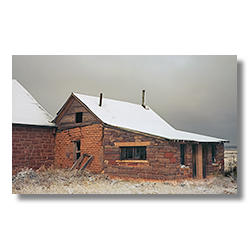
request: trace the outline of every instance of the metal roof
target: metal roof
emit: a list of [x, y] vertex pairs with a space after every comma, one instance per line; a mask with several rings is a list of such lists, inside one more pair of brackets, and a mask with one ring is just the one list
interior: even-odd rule
[[56, 126], [55, 124], [50, 122], [53, 118], [35, 99], [17, 80], [12, 80], [12, 123], [17, 124], [35, 125], [44, 126]]
[[228, 142], [228, 140], [187, 132], [183, 131], [177, 130], [171, 126], [151, 109], [150, 107], [145, 108], [141, 105], [126, 102], [103, 98], [101, 108], [99, 105], [99, 97], [92, 96], [75, 93], [71, 93], [91, 110], [103, 123], [116, 127], [140, 132], [173, 140], [195, 141], [198, 142]]

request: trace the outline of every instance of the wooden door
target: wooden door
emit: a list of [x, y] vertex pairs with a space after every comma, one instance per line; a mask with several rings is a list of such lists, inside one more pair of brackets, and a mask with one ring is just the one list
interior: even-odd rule
[[196, 178], [201, 179], [206, 177], [206, 167], [207, 151], [207, 147], [206, 145], [198, 144], [196, 145], [192, 145], [192, 152], [193, 170], [193, 178]]
[[203, 177], [203, 168], [202, 153], [202, 144], [198, 144], [197, 146], [196, 144], [196, 175], [198, 179], [202, 179]]
[[196, 178], [196, 145], [192, 145], [192, 155], [193, 169], [193, 178]]

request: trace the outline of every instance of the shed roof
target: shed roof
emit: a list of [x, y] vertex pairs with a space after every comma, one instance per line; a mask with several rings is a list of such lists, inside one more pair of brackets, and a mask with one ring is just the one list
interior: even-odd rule
[[53, 118], [35, 99], [17, 80], [12, 80], [12, 123], [17, 124], [35, 125], [44, 126], [56, 126], [55, 124], [50, 122]]
[[176, 140], [192, 141], [201, 142], [227, 142], [227, 140], [193, 133], [177, 130], [171, 126], [151, 109], [150, 107], [145, 108], [140, 105], [127, 102], [103, 98], [101, 108], [99, 105], [99, 97], [92, 96], [75, 93], [71, 94], [77, 98], [77, 99], [85, 105], [104, 123], [112, 126], [131, 130], [140, 132], [151, 135], [162, 137], [167, 139]]

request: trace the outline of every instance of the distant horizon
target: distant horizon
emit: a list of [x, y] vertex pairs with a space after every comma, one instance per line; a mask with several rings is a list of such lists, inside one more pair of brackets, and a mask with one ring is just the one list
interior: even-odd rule
[[227, 143], [225, 143], [224, 146], [226, 148], [236, 148], [237, 150], [237, 145], [230, 145]]

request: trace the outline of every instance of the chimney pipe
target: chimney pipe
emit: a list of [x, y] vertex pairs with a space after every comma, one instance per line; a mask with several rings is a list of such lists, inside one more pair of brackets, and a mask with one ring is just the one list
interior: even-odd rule
[[99, 104], [100, 108], [102, 105], [102, 98], [103, 94], [101, 92], [100, 94], [100, 100]]
[[145, 109], [146, 108], [145, 103], [145, 90], [142, 90], [142, 105]]

